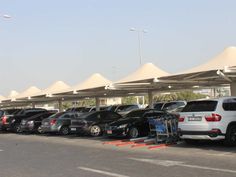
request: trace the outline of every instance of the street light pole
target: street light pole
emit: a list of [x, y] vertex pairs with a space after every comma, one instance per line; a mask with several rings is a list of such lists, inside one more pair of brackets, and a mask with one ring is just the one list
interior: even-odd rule
[[137, 32], [138, 36], [139, 48], [139, 58], [140, 62], [139, 60], [141, 66], [142, 62], [142, 46], [141, 33], [147, 33], [147, 31], [142, 29], [139, 29], [131, 28], [130, 31], [135, 32]]

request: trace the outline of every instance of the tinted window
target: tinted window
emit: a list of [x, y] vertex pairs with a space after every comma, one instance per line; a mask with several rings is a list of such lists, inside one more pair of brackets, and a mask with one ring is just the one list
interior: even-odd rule
[[164, 103], [155, 103], [154, 105], [154, 109], [161, 111], [159, 110], [161, 110]]
[[143, 115], [146, 111], [147, 110], [140, 110], [136, 111], [133, 111], [127, 114], [125, 117], [142, 117]]
[[108, 113], [107, 117], [110, 117], [107, 119], [115, 120], [121, 118], [121, 116], [115, 113], [111, 112], [109, 113]]
[[236, 111], [236, 98], [231, 98], [233, 99], [228, 99], [224, 100], [223, 105], [223, 109], [226, 111]]
[[4, 113], [4, 111], [0, 110], [0, 117], [2, 117]]
[[215, 111], [216, 107], [218, 102], [216, 101], [190, 101], [192, 102], [188, 102], [186, 106], [183, 108], [182, 112], [208, 112]]

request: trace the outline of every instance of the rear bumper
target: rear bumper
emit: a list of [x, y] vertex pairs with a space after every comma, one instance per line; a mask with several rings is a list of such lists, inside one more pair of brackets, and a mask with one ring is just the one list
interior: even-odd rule
[[225, 139], [225, 134], [223, 134], [219, 131], [181, 131], [180, 129], [179, 134], [180, 138], [183, 139], [188, 139], [205, 140], [221, 140]]

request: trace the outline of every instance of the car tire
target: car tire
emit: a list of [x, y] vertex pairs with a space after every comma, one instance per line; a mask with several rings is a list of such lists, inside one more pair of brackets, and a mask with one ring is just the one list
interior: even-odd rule
[[233, 125], [229, 127], [226, 134], [225, 144], [228, 146], [236, 146], [236, 125]]
[[14, 132], [17, 133], [21, 133], [22, 132], [20, 126], [20, 124], [15, 124], [14, 128]]
[[41, 127], [40, 125], [37, 129], [37, 133], [42, 134], [43, 134], [43, 132]]
[[60, 129], [60, 134], [63, 135], [68, 135], [70, 132], [70, 130], [68, 126], [62, 126]]
[[195, 145], [199, 143], [199, 140], [191, 139], [184, 139], [184, 142], [187, 144], [191, 145]]
[[97, 125], [93, 125], [92, 127], [91, 125], [90, 131], [90, 135], [94, 137], [100, 136], [102, 133], [102, 129]]
[[130, 138], [135, 138], [139, 137], [140, 134], [138, 128], [134, 127], [132, 127], [129, 129], [128, 136]]

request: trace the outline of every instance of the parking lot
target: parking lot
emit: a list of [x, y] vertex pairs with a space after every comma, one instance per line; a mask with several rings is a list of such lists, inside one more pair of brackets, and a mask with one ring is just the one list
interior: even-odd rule
[[89, 176], [97, 177], [101, 176], [130, 177], [158, 176], [162, 177], [167, 176], [183, 177], [196, 176], [214, 176], [218, 177], [225, 176], [236, 176], [236, 171], [235, 167], [236, 159], [236, 152], [235, 148], [227, 148], [220, 143], [212, 143], [206, 142], [196, 145], [188, 145], [181, 142], [176, 145], [158, 148], [151, 150], [146, 147], [132, 148], [131, 145], [117, 146], [114, 144], [103, 144], [114, 140], [101, 137], [94, 138], [85, 136], [81, 137], [73, 135], [63, 137], [55, 135], [40, 135], [0, 133], [0, 154], [1, 176], [6, 177], [35, 177], [39, 177], [82, 176], [84, 177]]

